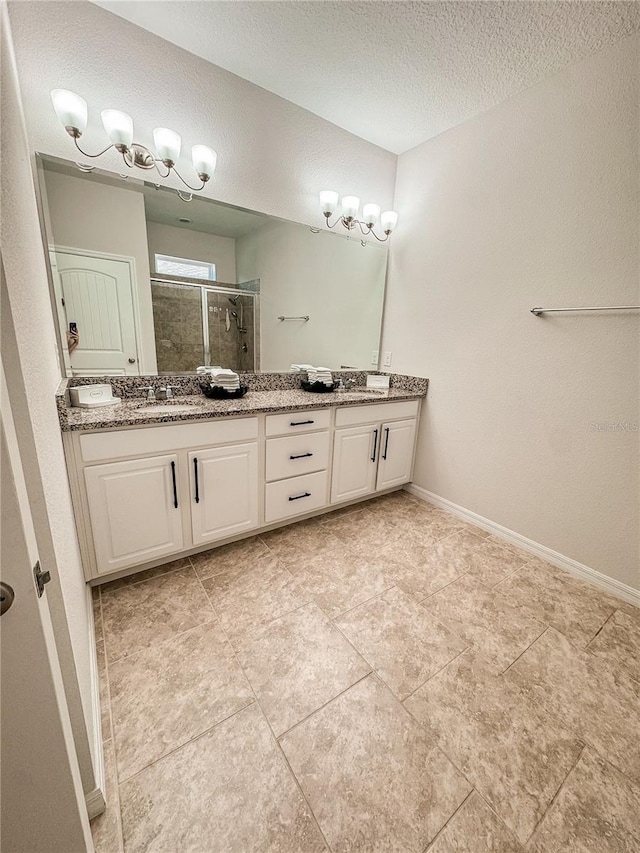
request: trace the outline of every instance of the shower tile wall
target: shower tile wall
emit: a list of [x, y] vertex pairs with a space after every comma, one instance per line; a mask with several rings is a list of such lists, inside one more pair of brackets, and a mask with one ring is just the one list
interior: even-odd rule
[[[236, 297], [236, 304], [232, 303], [227, 295], [223, 293], [208, 292], [208, 308], [210, 363], [245, 372], [254, 370], [254, 319], [253, 298], [241, 296]], [[241, 318], [246, 332], [239, 331], [239, 322]], [[226, 328], [227, 310], [229, 314], [229, 329]], [[234, 311], [238, 317], [231, 316]]]
[[[158, 373], [178, 373], [195, 371], [196, 367], [205, 363], [202, 315], [201, 287], [152, 282], [151, 286]], [[254, 368], [255, 351], [254, 332], [254, 301], [252, 296], [238, 296], [234, 305], [226, 294], [209, 291], [207, 296], [210, 354], [209, 364], [225, 366], [243, 372], [252, 372]], [[226, 326], [226, 314], [228, 308], [230, 322], [228, 332]], [[241, 318], [246, 332], [241, 332], [238, 327]], [[232, 316], [232, 312], [236, 312], [237, 318]]]
[[201, 288], [183, 285], [161, 284], [151, 282], [151, 286], [158, 373], [192, 372], [204, 362], [201, 301]]

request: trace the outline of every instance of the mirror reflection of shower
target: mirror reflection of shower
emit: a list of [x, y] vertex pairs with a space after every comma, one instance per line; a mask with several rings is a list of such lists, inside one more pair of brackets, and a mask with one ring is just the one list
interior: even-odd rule
[[151, 285], [155, 332], [158, 373], [172, 373], [191, 372], [201, 365], [216, 365], [242, 372], [250, 372], [259, 368], [256, 363], [255, 328], [257, 294], [250, 292], [229, 294], [228, 288], [197, 284], [192, 281], [152, 279]]

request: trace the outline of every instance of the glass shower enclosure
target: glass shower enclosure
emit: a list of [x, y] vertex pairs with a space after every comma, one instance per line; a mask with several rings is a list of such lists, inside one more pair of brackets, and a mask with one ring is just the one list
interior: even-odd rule
[[256, 293], [221, 286], [152, 278], [151, 287], [158, 374], [194, 372], [199, 365], [221, 366], [240, 372], [250, 372], [258, 370], [256, 340]]

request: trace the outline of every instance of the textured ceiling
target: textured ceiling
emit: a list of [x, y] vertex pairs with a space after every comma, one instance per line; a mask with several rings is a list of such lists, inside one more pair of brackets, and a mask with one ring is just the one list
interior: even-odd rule
[[98, 5], [392, 152], [400, 153], [456, 125], [634, 31], [640, 29], [640, 3], [634, 2], [463, 2], [361, 2], [321, 0], [306, 2], [163, 0], [96, 0]]

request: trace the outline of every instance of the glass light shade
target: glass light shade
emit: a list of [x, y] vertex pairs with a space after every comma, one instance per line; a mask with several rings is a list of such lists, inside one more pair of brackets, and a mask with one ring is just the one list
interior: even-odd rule
[[105, 131], [113, 144], [117, 146], [122, 146], [129, 148], [133, 141], [133, 121], [129, 115], [117, 110], [108, 109], [101, 112], [101, 117]]
[[178, 161], [181, 147], [181, 138], [179, 134], [167, 128], [155, 128], [153, 131], [154, 147], [158, 158], [164, 161], [170, 161], [174, 163]]
[[195, 172], [202, 178], [205, 174], [207, 180], [211, 177], [215, 170], [217, 161], [217, 153], [205, 145], [194, 145], [192, 148], [192, 160]]
[[86, 130], [88, 113], [86, 101], [76, 94], [68, 90], [60, 89], [55, 89], [51, 91], [51, 96], [54, 108], [59, 120], [65, 128], [74, 128], [81, 134]]
[[363, 206], [363, 210], [362, 217], [365, 224], [372, 227], [376, 225], [380, 216], [380, 206], [374, 203], [368, 203]]
[[355, 196], [344, 196], [341, 201], [342, 213], [343, 216], [349, 218], [356, 218], [360, 207], [360, 199]]
[[339, 193], [332, 191], [321, 191], [319, 197], [322, 213], [325, 214], [332, 215], [337, 207], [339, 198]]
[[393, 211], [386, 211], [381, 214], [381, 226], [384, 232], [393, 232], [397, 224], [398, 218], [398, 214]]

